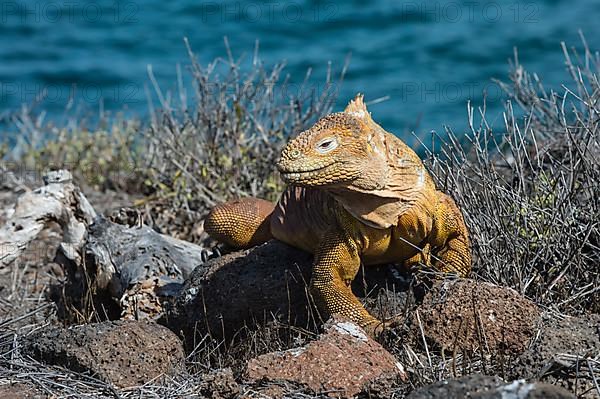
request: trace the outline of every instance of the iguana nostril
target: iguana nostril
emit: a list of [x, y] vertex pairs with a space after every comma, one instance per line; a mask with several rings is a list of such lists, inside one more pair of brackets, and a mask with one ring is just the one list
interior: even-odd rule
[[297, 159], [300, 155], [300, 151], [296, 149], [294, 150], [292, 150], [289, 155], [290, 155], [291, 160], [292, 159]]

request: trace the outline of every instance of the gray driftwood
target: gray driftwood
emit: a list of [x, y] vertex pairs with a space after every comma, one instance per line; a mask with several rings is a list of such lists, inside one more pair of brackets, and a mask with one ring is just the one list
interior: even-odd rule
[[0, 268], [5, 267], [16, 259], [50, 222], [57, 222], [63, 230], [62, 241], [57, 251], [55, 261], [64, 267], [70, 287], [83, 287], [79, 295], [90, 293], [107, 297], [119, 305], [122, 317], [153, 318], [162, 311], [162, 297], [176, 295], [180, 286], [193, 269], [202, 263], [210, 253], [197, 245], [160, 234], [145, 225], [131, 227], [117, 224], [98, 216], [78, 187], [73, 184], [71, 175], [67, 170], [49, 172], [44, 178], [45, 186], [27, 192], [20, 197], [6, 224], [0, 228]]
[[154, 318], [162, 312], [162, 298], [177, 296], [182, 284], [196, 266], [202, 264], [210, 252], [197, 245], [160, 234], [148, 227], [143, 225], [132, 227], [117, 224], [99, 216], [89, 228], [87, 241], [85, 248], [86, 270], [96, 271], [94, 282], [94, 288], [106, 291], [113, 298], [119, 301], [122, 318]]
[[5, 267], [16, 259], [50, 222], [57, 222], [63, 230], [63, 241], [59, 249], [67, 257], [78, 263], [82, 263], [79, 254], [85, 240], [87, 226], [96, 218], [96, 213], [85, 197], [73, 183], [71, 174], [67, 171], [62, 170], [48, 173], [44, 178], [45, 186], [32, 191], [28, 191], [19, 198], [9, 218], [4, 226], [0, 228], [0, 268]]

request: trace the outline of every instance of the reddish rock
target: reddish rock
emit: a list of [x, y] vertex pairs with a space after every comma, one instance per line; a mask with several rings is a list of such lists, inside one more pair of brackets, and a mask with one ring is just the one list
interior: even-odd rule
[[370, 384], [383, 379], [394, 380], [406, 378], [403, 368], [390, 353], [385, 350], [381, 345], [369, 338], [361, 328], [350, 322], [338, 320], [328, 323], [325, 333], [319, 339], [301, 347], [279, 352], [265, 354], [249, 361], [246, 368], [245, 377], [250, 383], [285, 381], [307, 387], [314, 392], [339, 397], [351, 397], [361, 392]]
[[235, 252], [206, 262], [203, 266], [195, 269], [186, 281], [174, 307], [169, 311], [167, 323], [175, 331], [183, 331], [186, 338], [193, 347], [195, 334], [203, 335], [209, 333], [214, 337], [220, 338], [224, 335], [229, 338], [233, 336], [242, 328], [259, 324], [265, 319], [270, 320], [274, 317], [293, 324], [306, 327], [310, 312], [306, 283], [310, 278], [312, 263], [312, 255], [277, 241], [273, 240], [265, 244], [248, 250]]
[[465, 352], [474, 351], [483, 346], [484, 351], [494, 352], [499, 351], [514, 354], [522, 353], [537, 330], [541, 312], [537, 306], [511, 289], [471, 280], [461, 279], [461, 280], [437, 282], [425, 297], [422, 304], [413, 317], [413, 333], [419, 338], [422, 325], [424, 336], [438, 346], [452, 351]]
[[140, 385], [166, 374], [174, 373], [183, 369], [184, 355], [182, 344], [176, 335], [166, 328], [151, 322], [125, 321], [114, 321], [62, 328], [58, 327], [50, 327], [21, 339], [23, 352], [47, 364], [59, 365], [75, 371], [89, 373], [118, 387], [127, 387]]

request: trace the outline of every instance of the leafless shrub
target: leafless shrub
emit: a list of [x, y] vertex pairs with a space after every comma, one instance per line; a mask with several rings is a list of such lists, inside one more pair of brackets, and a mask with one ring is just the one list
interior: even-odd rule
[[[284, 64], [266, 67], [255, 52], [249, 66], [243, 57], [235, 60], [228, 48], [228, 59], [218, 59], [204, 67], [188, 47], [191, 64], [190, 69], [193, 81], [193, 107], [188, 109], [185, 89], [180, 87], [177, 101], [164, 96], [150, 69], [150, 77], [161, 106], [160, 110], [153, 112], [150, 126], [146, 133], [149, 182], [155, 189], [157, 197], [168, 201], [172, 209], [181, 209], [197, 218], [214, 204], [229, 198], [250, 195], [275, 200], [283, 187], [275, 168], [275, 161], [289, 136], [306, 128], [321, 116], [330, 112], [336, 96], [337, 87], [329, 67], [325, 82], [320, 86], [313, 83], [310, 69], [300, 87], [292, 85], [289, 76], [283, 74]], [[345, 68], [341, 71], [340, 82], [345, 72]]]
[[561, 93], [546, 90], [537, 75], [526, 72], [516, 56], [509, 83], [499, 83], [508, 96], [504, 112], [505, 132], [493, 132], [486, 121], [485, 108], [478, 110], [481, 121], [476, 127], [474, 108], [469, 104], [470, 132], [461, 139], [450, 128], [439, 152], [431, 155], [433, 170], [441, 186], [452, 194], [463, 211], [470, 230], [475, 259], [474, 270], [479, 278], [500, 285], [512, 287], [541, 305], [572, 314], [599, 310], [600, 265], [600, 161], [600, 85], [598, 79], [600, 56], [592, 54], [586, 45], [582, 56], [573, 49], [570, 53], [563, 44], [567, 70], [573, 81], [564, 87]]

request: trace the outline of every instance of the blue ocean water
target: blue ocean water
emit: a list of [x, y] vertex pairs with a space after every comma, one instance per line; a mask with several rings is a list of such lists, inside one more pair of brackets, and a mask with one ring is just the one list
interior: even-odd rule
[[328, 61], [338, 73], [349, 53], [352, 59], [335, 109], [339, 109], [357, 92], [364, 92], [367, 100], [388, 99], [371, 105], [370, 110], [386, 129], [404, 137], [413, 131], [419, 136], [427, 136], [431, 130], [442, 131], [445, 124], [460, 132], [466, 128], [466, 102], [482, 105], [483, 93], [487, 92], [488, 116], [501, 122], [502, 95], [491, 79], [506, 79], [514, 47], [518, 48], [520, 62], [529, 70], [539, 74], [548, 87], [557, 87], [567, 78], [560, 43], [581, 47], [578, 30], [584, 33], [592, 49], [600, 48], [600, 0], [471, 1], [385, 1], [306, 1], [278, 2], [180, 0], [171, 2], [160, 0], [61, 0], [57, 1], [7, 0], [0, 7], [0, 113], [16, 109], [45, 93], [45, 98], [37, 107], [47, 112], [46, 118], [60, 123], [74, 93], [75, 108], [126, 112], [143, 116], [147, 111], [146, 88], [148, 84], [147, 66], [151, 65], [159, 83], [166, 90], [176, 88], [176, 65], [181, 64], [183, 69], [189, 63], [183, 37], [187, 37], [192, 48], [203, 64], [226, 54], [223, 38], [227, 37], [234, 55], [252, 54], [258, 40], [261, 58], [269, 65], [285, 59], [291, 79], [300, 82], [308, 68], [312, 68], [314, 82], [324, 81]]

